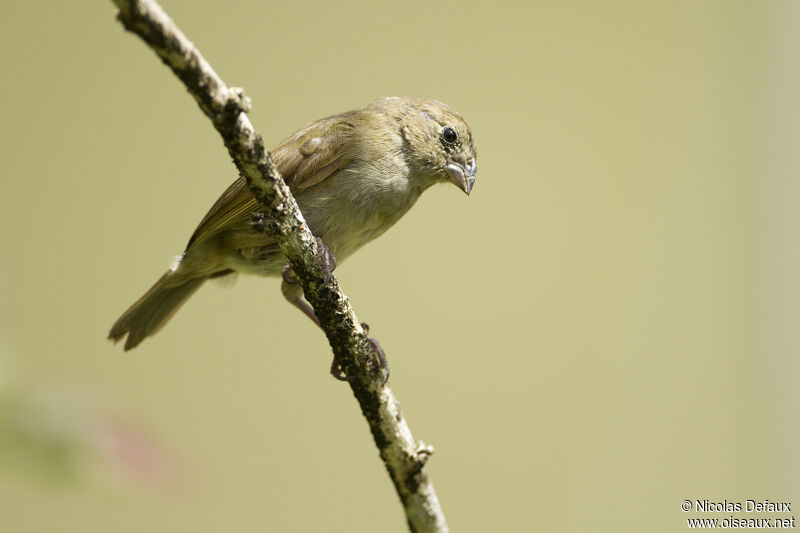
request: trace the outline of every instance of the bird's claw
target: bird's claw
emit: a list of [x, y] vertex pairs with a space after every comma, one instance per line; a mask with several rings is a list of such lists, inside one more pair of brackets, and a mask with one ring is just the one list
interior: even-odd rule
[[[317, 251], [317, 255], [321, 257], [323, 264], [323, 274], [325, 279], [325, 283], [328, 283], [333, 272], [337, 265], [337, 261], [334, 255], [330, 250], [323, 242], [320, 238], [316, 238]], [[297, 276], [294, 272], [290, 264], [286, 264], [283, 268], [281, 272], [282, 279], [287, 283], [294, 285], [299, 283], [299, 280]], [[254, 222], [257, 215], [254, 214]]]
[[317, 254], [322, 258], [323, 264], [323, 271], [325, 278], [325, 282], [329, 283], [331, 275], [337, 266], [337, 261], [335, 256], [324, 243], [321, 238], [317, 237], [316, 239], [317, 249]]
[[250, 221], [251, 227], [256, 232], [269, 234], [273, 228], [274, 222], [269, 219], [264, 213], [258, 212], [252, 213]]
[[[390, 372], [386, 356], [377, 339], [367, 337], [367, 341], [376, 355], [382, 371], [384, 375], [381, 384], [382, 386], [387, 383], [390, 375]], [[367, 325], [366, 332], [369, 328]], [[366, 324], [362, 324], [362, 326]]]

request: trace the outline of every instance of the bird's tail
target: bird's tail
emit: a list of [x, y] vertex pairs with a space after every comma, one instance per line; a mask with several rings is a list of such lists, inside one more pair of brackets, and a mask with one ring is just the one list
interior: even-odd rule
[[127, 335], [124, 347], [126, 351], [135, 347], [147, 337], [156, 334], [180, 307], [205, 281], [207, 277], [186, 278], [169, 270], [115, 322], [109, 333], [109, 339], [117, 342]]

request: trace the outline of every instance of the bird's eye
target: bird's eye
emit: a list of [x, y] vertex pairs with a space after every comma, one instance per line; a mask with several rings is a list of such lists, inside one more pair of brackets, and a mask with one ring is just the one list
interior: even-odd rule
[[451, 145], [455, 143], [458, 137], [456, 132], [450, 127], [445, 127], [442, 131], [441, 136], [443, 141], [447, 144]]

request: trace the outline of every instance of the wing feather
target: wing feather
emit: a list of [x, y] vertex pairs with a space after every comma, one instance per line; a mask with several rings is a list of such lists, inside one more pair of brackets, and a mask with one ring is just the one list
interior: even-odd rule
[[[354, 124], [349, 120], [351, 112], [314, 122], [299, 130], [279, 145], [271, 154], [283, 178], [294, 195], [321, 182], [345, 166], [349, 163], [348, 148], [352, 138]], [[257, 210], [258, 204], [251, 194], [244, 178], [240, 177], [221, 195], [202, 220], [189, 241], [187, 248], [194, 246], [247, 219]]]

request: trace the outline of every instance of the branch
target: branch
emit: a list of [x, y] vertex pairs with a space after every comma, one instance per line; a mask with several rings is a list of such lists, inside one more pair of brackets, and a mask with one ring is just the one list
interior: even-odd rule
[[394, 395], [376, 374], [379, 370], [372, 347], [352, 308], [333, 275], [327, 275], [321, 249], [305, 222], [295, 200], [281, 177], [262, 140], [247, 117], [250, 102], [241, 89], [227, 86], [158, 4], [152, 0], [113, 0], [119, 9], [118, 17], [126, 29], [142, 38], [183, 83], [220, 134], [235, 164], [263, 209], [265, 233], [276, 239], [300, 281], [306, 298], [313, 307], [338, 361], [347, 375], [352, 377], [349, 383], [371, 430], [376, 445], [404, 506], [410, 530], [419, 533], [448, 531], [434, 488], [423, 467], [434, 449], [414, 440]]

